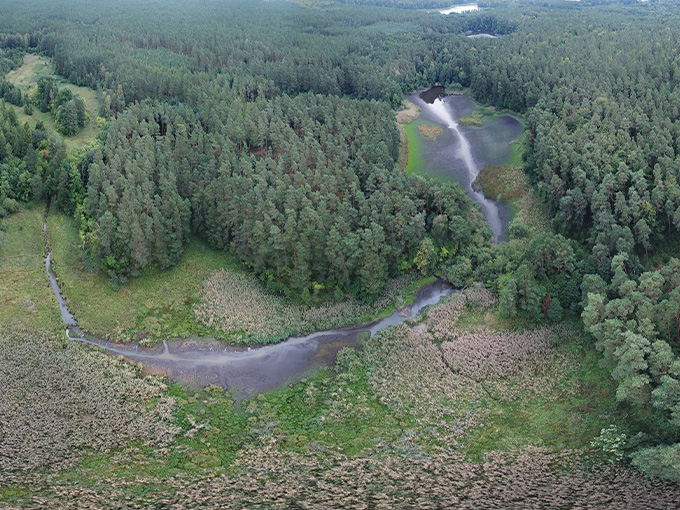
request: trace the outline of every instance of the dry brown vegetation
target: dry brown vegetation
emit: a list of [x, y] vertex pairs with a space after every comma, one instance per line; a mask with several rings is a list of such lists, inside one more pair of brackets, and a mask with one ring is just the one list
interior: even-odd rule
[[442, 127], [433, 125], [428, 125], [424, 124], [417, 127], [418, 131], [420, 135], [427, 139], [431, 141], [435, 141], [439, 136], [443, 134], [444, 131]]
[[414, 121], [418, 118], [420, 114], [420, 110], [417, 105], [407, 99], [403, 100], [404, 109], [403, 109], [397, 113], [396, 118], [397, 122], [401, 124], [404, 123], [410, 123]]
[[391, 281], [382, 296], [370, 306], [352, 298], [339, 303], [331, 301], [321, 306], [308, 308], [291, 303], [282, 297], [267, 293], [254, 276], [236, 273], [219, 269], [204, 281], [200, 302], [194, 308], [196, 320], [210, 328], [214, 328], [229, 336], [232, 341], [267, 342], [279, 340], [292, 335], [327, 329], [346, 324], [357, 322], [394, 304], [399, 305], [403, 289], [413, 282], [415, 277], [407, 277]]
[[468, 115], [458, 119], [458, 123], [465, 126], [474, 126], [481, 127], [484, 121], [482, 117], [478, 115]]
[[397, 458], [393, 457], [353, 458], [332, 454], [307, 456], [285, 453], [270, 447], [247, 454], [237, 464], [241, 476], [220, 478], [195, 485], [184, 484], [175, 497], [164, 501], [168, 509], [207, 508], [285, 509], [289, 508], [326, 509], [522, 509], [583, 508], [594, 509], [671, 509], [680, 504], [680, 493], [670, 484], [643, 478], [630, 471], [615, 466], [592, 471], [577, 468], [581, 460], [573, 451], [557, 454], [534, 448], [517, 453], [491, 455], [482, 463], [467, 462], [460, 454], [440, 454], [425, 458]]
[[484, 309], [496, 306], [498, 303], [498, 298], [496, 294], [488, 290], [483, 285], [478, 283], [464, 291], [466, 298], [466, 305], [473, 309]]
[[[584, 451], [527, 446], [486, 454], [481, 462], [471, 461], [464, 449], [473, 432], [487, 428], [493, 402], [531, 398], [531, 392], [521, 388], [526, 375], [539, 376], [542, 393], [557, 394], [540, 374], [556, 376], [555, 364], [563, 355], [549, 340], [559, 330], [545, 329], [523, 333], [501, 333], [460, 327], [457, 322], [468, 301], [478, 307], [494, 303], [494, 297], [479, 287], [452, 296], [430, 309], [427, 318], [415, 318], [366, 341], [363, 352], [348, 351], [328, 389], [320, 381], [304, 388], [311, 407], [320, 399], [326, 401], [314, 422], [323, 423], [322, 436], [350, 428], [370, 418], [377, 401], [402, 423], [399, 437], [386, 438], [387, 425], [376, 422], [371, 429], [375, 443], [353, 455], [343, 454], [327, 444], [308, 441], [289, 448], [303, 423], [290, 429], [279, 422], [278, 410], [286, 400], [270, 396], [254, 399], [244, 410], [252, 416], [252, 428], [241, 433], [256, 442], [242, 449], [227, 470], [208, 467], [194, 474], [148, 470], [148, 452], [124, 445], [131, 440], [156, 443], [151, 464], [168, 461], [174, 451], [200, 458], [201, 454], [182, 445], [181, 440], [195, 439], [211, 453], [216, 430], [204, 417], [188, 418], [192, 428], [180, 435], [167, 424], [171, 402], [162, 399], [151, 407], [142, 404], [163, 394], [157, 379], [141, 379], [136, 368], [80, 346], [48, 338], [33, 339], [15, 335], [0, 343], [1, 383], [11, 391], [0, 403], [0, 415], [13, 417], [0, 436], [3, 463], [14, 462], [1, 466], [0, 495], [13, 493], [17, 508], [62, 508], [263, 509], [531, 509], [573, 508], [602, 509], [676, 509], [680, 503], [678, 485], [648, 478], [621, 465], [590, 465]], [[60, 475], [60, 471], [16, 472], [31, 467], [74, 465], [75, 452], [106, 452], [118, 447], [105, 470], [82, 483], [78, 477]], [[369, 391], [357, 394], [356, 378], [366, 371]], [[26, 351], [21, 355], [10, 349], [18, 340]], [[15, 499], [22, 490], [31, 498]]]
[[[291, 509], [323, 510], [330, 509], [374, 510], [411, 509], [535, 509], [580, 508], [594, 510], [675, 510], [680, 504], [680, 493], [674, 484], [647, 478], [619, 466], [606, 466], [590, 469], [580, 467], [584, 459], [577, 452], [567, 451], [558, 454], [540, 448], [528, 448], [523, 451], [491, 454], [482, 463], [471, 463], [457, 453], [437, 454], [425, 458], [382, 456], [355, 458], [329, 452], [306, 454], [282, 452], [273, 444], [244, 452], [234, 464], [234, 474], [196, 479], [178, 476], [168, 480], [161, 480], [139, 473], [134, 484], [118, 478], [104, 479], [93, 485], [79, 486], [57, 478], [45, 480], [51, 484], [50, 490], [37, 498], [31, 508], [83, 509], [160, 508], [167, 510], [204, 509], [286, 510]], [[132, 491], [134, 485], [144, 490]]]
[[62, 469], [72, 466], [83, 452], [107, 452], [133, 441], [163, 446], [173, 440], [177, 429], [170, 423], [174, 400], [164, 396], [165, 385], [158, 379], [141, 377], [139, 368], [51, 333], [11, 331], [0, 329], [0, 385], [2, 392], [0, 403], [0, 485], [11, 479], [22, 480], [25, 471], [46, 467]]

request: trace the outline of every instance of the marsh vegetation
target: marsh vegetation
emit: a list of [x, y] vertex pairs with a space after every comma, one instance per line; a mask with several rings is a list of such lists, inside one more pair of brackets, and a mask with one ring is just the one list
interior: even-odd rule
[[[0, 6], [0, 159], [0, 499], [6, 508], [680, 508], [679, 262], [674, 258], [679, 226], [677, 40], [680, 16], [673, 3], [583, 2], [556, 7], [551, 2], [490, 0], [480, 12], [440, 15], [447, 2], [386, 0], [269, 2], [211, 1], [156, 4], [123, 0], [108, 4], [34, 1]], [[68, 338], [43, 267], [48, 250], [61, 291], [91, 345]], [[492, 230], [480, 208], [490, 198], [505, 208]], [[413, 91], [431, 91], [431, 105]]]

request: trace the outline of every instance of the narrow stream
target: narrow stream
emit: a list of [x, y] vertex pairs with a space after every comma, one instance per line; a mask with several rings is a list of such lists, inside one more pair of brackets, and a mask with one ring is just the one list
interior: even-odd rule
[[[365, 324], [353, 325], [297, 337], [292, 337], [280, 343], [250, 348], [227, 346], [214, 339], [188, 339], [163, 341], [163, 345], [152, 348], [143, 348], [136, 345], [127, 346], [89, 338], [79, 329], [75, 318], [68, 309], [55, 276], [51, 270], [51, 251], [47, 252], [45, 267], [51, 287], [58, 302], [68, 338], [105, 349], [109, 353], [122, 356], [128, 360], [142, 363], [148, 372], [161, 374], [198, 386], [217, 384], [242, 398], [295, 381], [311, 370], [334, 364], [338, 352], [345, 347], [359, 347], [362, 338], [374, 335], [381, 330], [400, 323], [420, 313], [423, 308], [435, 304], [455, 290], [447, 283], [439, 280], [421, 289], [411, 306], [394, 312], [391, 316]], [[48, 229], [45, 221], [44, 232]]]

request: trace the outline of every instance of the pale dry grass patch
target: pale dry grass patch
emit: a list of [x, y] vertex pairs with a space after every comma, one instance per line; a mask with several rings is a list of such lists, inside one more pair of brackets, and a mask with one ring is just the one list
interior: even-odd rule
[[451, 340], [441, 343], [441, 350], [449, 368], [456, 373], [481, 383], [493, 394], [495, 399], [505, 401], [514, 401], [521, 398], [533, 398], [538, 396], [552, 400], [571, 397], [578, 390], [560, 385], [561, 380], [565, 367], [578, 363], [577, 359], [555, 348], [550, 341], [555, 332], [553, 328], [543, 328], [522, 333], [492, 332], [481, 326], [452, 334]]
[[494, 333], [483, 330], [478, 332], [455, 334], [455, 339], [443, 343], [441, 347], [448, 365], [456, 372], [478, 381], [510, 377], [528, 366], [534, 367], [549, 355], [552, 348], [549, 341], [552, 332], [546, 329], [540, 329], [523, 333]]
[[427, 318], [427, 322], [429, 330], [436, 340], [440, 340], [450, 337], [459, 318], [465, 307], [467, 302], [467, 298], [466, 294], [460, 293], [454, 293], [446, 299], [434, 306], [428, 311]]
[[467, 288], [464, 293], [467, 299], [466, 305], [473, 309], [484, 309], [497, 306], [498, 304], [498, 298], [496, 294], [490, 291], [481, 283], [477, 283], [471, 287]]
[[193, 307], [196, 319], [210, 328], [214, 328], [230, 336], [241, 335], [245, 338], [266, 340], [286, 332], [301, 328], [299, 307], [286, 304], [282, 298], [263, 292], [254, 276], [230, 272], [222, 269], [216, 272], [203, 282], [202, 302]]
[[72, 466], [83, 453], [108, 452], [131, 441], [137, 441], [151, 445], [163, 445], [172, 441], [178, 430], [171, 422], [174, 400], [164, 395], [165, 385], [158, 378], [142, 377], [139, 367], [76, 343], [55, 337], [54, 333], [20, 332], [3, 329], [0, 333], [0, 385], [3, 389], [0, 408], [0, 486], [4, 477], [13, 473], [46, 467], [62, 469]]
[[104, 479], [85, 487], [62, 479], [46, 477], [29, 481], [30, 487], [49, 484], [50, 490], [34, 500], [33, 508], [83, 509], [144, 508], [220, 510], [229, 509], [270, 510], [304, 509], [309, 510], [345, 509], [360, 510], [433, 510], [437, 509], [480, 510], [580, 508], [592, 510], [670, 510], [680, 507], [680, 492], [676, 484], [657, 479], [651, 479], [620, 465], [606, 465], [590, 469], [582, 467], [584, 458], [572, 449], [557, 453], [546, 449], [530, 447], [514, 452], [491, 453], [480, 463], [468, 461], [460, 454], [450, 452], [435, 454], [425, 458], [405, 456], [351, 457], [331, 452], [299, 453], [281, 451], [273, 444], [244, 451], [235, 462], [232, 474], [195, 477], [180, 475], [162, 480], [138, 473], [134, 481], [117, 478]]
[[232, 272], [221, 269], [215, 272], [204, 281], [201, 297], [201, 302], [194, 306], [194, 315], [198, 322], [222, 332], [232, 340], [244, 342], [268, 342], [280, 340], [295, 334], [302, 334], [317, 330], [324, 330], [365, 320], [387, 308], [403, 304], [402, 293], [417, 277], [409, 276], [389, 281], [381, 297], [369, 305], [356, 299], [350, 299], [340, 302], [328, 302], [323, 305], [309, 308], [291, 303], [283, 297], [268, 293], [254, 276]]
[[418, 106], [412, 102], [407, 99], [404, 99], [402, 104], [405, 107], [396, 114], [396, 119], [397, 123], [401, 124], [406, 123], [410, 123], [414, 121], [418, 118], [420, 114], [420, 110]]
[[435, 140], [445, 132], [441, 126], [423, 124], [418, 126], [418, 130], [419, 134], [428, 140], [433, 141], [437, 141]]
[[[381, 510], [404, 509], [538, 509], [571, 508], [639, 510], [676, 509], [680, 503], [677, 486], [667, 482], [649, 479], [621, 466], [606, 466], [590, 470], [579, 467], [584, 458], [570, 450], [558, 453], [538, 448], [527, 448], [522, 451], [491, 454], [481, 463], [466, 461], [462, 455], [449, 452], [422, 458], [388, 456], [352, 457], [326, 452], [305, 455], [281, 451], [271, 445], [244, 452], [236, 462], [234, 474], [198, 480], [176, 477], [170, 481], [172, 491], [158, 502], [167, 510], [245, 508], [252, 510], [301, 508], [306, 510], [347, 509]], [[72, 488], [84, 504], [101, 502], [90, 489]], [[96, 489], [126, 497], [121, 483], [113, 480], [110, 488], [102, 485]], [[141, 506], [157, 501], [148, 495], [139, 502]]]
[[484, 391], [480, 384], [452, 372], [447, 366], [432, 334], [422, 324], [412, 328], [402, 325], [382, 332], [365, 344], [364, 358], [369, 368], [369, 381], [380, 402], [397, 412], [407, 413], [416, 418], [421, 432], [425, 431], [426, 440], [436, 439], [444, 443], [454, 444], [472, 427], [477, 426], [485, 411], [469, 412], [451, 404], [457, 401], [471, 402], [483, 397]]

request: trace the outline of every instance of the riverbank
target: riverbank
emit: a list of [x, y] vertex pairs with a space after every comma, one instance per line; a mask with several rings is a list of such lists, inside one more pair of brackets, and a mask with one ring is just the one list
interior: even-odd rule
[[434, 279], [414, 274], [391, 280], [380, 298], [369, 305], [352, 298], [309, 307], [290, 302], [283, 297], [267, 292], [257, 278], [246, 271], [233, 256], [224, 251], [213, 250], [197, 239], [191, 240], [178, 264], [167, 270], [148, 269], [140, 277], [132, 278], [116, 292], [105, 275], [86, 271], [82, 264], [79, 251], [72, 248], [79, 243], [78, 231], [72, 218], [57, 214], [49, 214], [47, 220], [54, 272], [59, 276], [62, 293], [82, 329], [97, 337], [120, 343], [140, 342], [144, 346], [154, 345], [165, 339], [211, 337], [230, 344], [253, 345], [278, 342], [291, 336], [358, 323], [365, 323], [392, 315], [396, 309], [410, 305], [420, 288], [432, 283]]
[[53, 294], [46, 283], [43, 262], [45, 240], [42, 229], [42, 219], [44, 212], [44, 203], [31, 204], [3, 220], [2, 229], [0, 233], [0, 294], [0, 324], [12, 328], [33, 330], [63, 331], [63, 327]]

